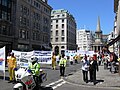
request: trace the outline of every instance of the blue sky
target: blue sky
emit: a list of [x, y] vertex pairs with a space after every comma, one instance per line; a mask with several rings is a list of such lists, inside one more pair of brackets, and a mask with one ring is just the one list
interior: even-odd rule
[[48, 4], [53, 8], [53, 10], [61, 9], [65, 9], [69, 11], [74, 17], [76, 21], [77, 25], [77, 29], [79, 29], [83, 28], [95, 31], [96, 30], [98, 15], [100, 18], [101, 29], [103, 32], [103, 34], [108, 34], [113, 30], [114, 22], [114, 15], [115, 17], [114, 8], [114, 0], [48, 0]]

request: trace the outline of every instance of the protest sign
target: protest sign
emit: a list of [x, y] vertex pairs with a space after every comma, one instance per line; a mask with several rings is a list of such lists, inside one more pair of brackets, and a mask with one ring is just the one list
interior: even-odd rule
[[2, 48], [0, 48], [0, 71], [3, 71], [4, 75], [4, 80], [5, 78], [5, 46]]

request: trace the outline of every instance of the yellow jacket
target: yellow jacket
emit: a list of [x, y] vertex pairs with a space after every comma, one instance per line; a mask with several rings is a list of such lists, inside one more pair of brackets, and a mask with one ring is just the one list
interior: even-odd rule
[[16, 59], [16, 57], [11, 57], [11, 56], [7, 59], [8, 67], [15, 68], [16, 68], [17, 64]]
[[66, 67], [67, 60], [65, 58], [61, 58], [59, 64], [59, 66]]

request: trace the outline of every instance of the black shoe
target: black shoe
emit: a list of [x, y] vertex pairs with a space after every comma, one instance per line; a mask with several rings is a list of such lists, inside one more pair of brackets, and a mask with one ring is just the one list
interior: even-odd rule
[[96, 85], [96, 82], [94, 82], [93, 85]]
[[88, 81], [85, 82], [88, 83]]
[[9, 81], [8, 82], [8, 83], [12, 83], [14, 81], [11, 80]]
[[16, 82], [14, 79], [12, 83], [15, 84]]

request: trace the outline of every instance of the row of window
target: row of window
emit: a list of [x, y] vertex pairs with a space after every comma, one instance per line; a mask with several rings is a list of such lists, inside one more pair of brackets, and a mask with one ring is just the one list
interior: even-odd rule
[[11, 8], [11, 2], [13, 1], [9, 0], [0, 0], [0, 4], [7, 7], [7, 8]]
[[[41, 8], [42, 10], [42, 5], [39, 3], [41, 2], [39, 2], [35, 0], [34, 0], [33, 4], [36, 8], [40, 10]], [[45, 7], [43, 9], [45, 12], [50, 14], [51, 13], [50, 10]], [[32, 0], [28, 0], [28, 1], [31, 5], [32, 1]]]
[[[58, 29], [59, 27], [58, 26], [60, 25], [57, 24], [55, 28]], [[61, 27], [64, 28], [64, 26], [66, 25], [62, 24]], [[51, 29], [53, 29], [53, 25], [51, 25]]]
[[29, 19], [25, 17], [20, 17], [20, 24], [22, 25], [29, 26]]
[[[32, 39], [35, 40], [46, 42], [50, 41], [49, 40], [48, 36], [44, 36], [44, 35], [41, 37], [40, 33], [36, 31], [35, 33], [35, 31], [31, 34], [33, 34], [32, 37], [33, 35]], [[19, 38], [26, 40], [29, 39], [29, 31], [27, 30], [21, 29], [19, 32]]]
[[[61, 14], [57, 15], [53, 15], [51, 16], [52, 18], [57, 17], [64, 17], [66, 15], [64, 14]], [[54, 14], [54, 11], [53, 12]]]
[[[61, 42], [65, 42], [65, 37], [61, 37]], [[59, 38], [57, 36], [55, 39], [55, 42], [58, 42], [59, 40]], [[51, 42], [53, 42], [53, 38], [51, 38]]]
[[27, 6], [21, 5], [20, 10], [22, 13], [22, 14], [29, 15], [30, 11], [29, 13], [29, 8], [25, 7]]
[[0, 25], [0, 34], [10, 36], [12, 36], [12, 32], [10, 26], [4, 25]]
[[[56, 30], [55, 35], [55, 36], [59, 36], [59, 34], [58, 30]], [[61, 31], [61, 36], [64, 36], [65, 34], [64, 30]], [[53, 36], [53, 32], [51, 30], [51, 36]]]
[[1, 11], [0, 9], [0, 19], [2, 19], [10, 21], [11, 20], [11, 16], [10, 13], [9, 13], [5, 11]]
[[64, 23], [65, 19], [61, 19], [61, 21], [59, 20], [52, 20], [51, 23], [53, 23], [55, 21], [57, 23], [61, 22]]

